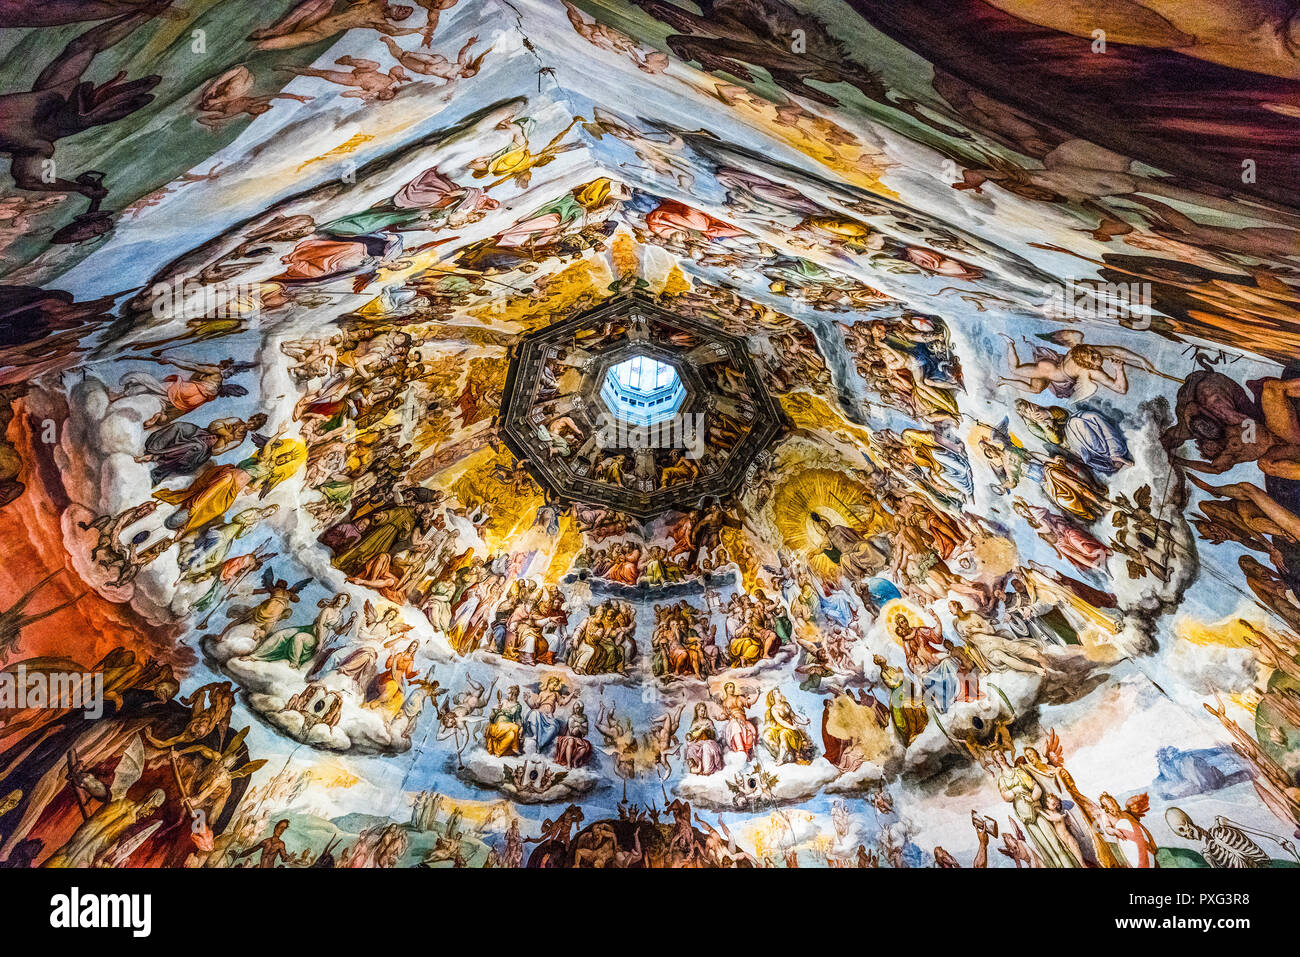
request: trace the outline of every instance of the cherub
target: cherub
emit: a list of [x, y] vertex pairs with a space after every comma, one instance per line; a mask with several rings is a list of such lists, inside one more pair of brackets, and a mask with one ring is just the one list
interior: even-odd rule
[[1100, 824], [1103, 832], [1117, 842], [1122, 864], [1127, 867], [1140, 868], [1154, 867], [1158, 848], [1153, 837], [1141, 820], [1149, 811], [1150, 800], [1147, 792], [1130, 796], [1122, 807], [1110, 793], [1102, 793], [1098, 800], [1101, 816]]
[[387, 728], [391, 736], [409, 738], [426, 704], [432, 704], [436, 713], [438, 709], [437, 700], [439, 696], [447, 694], [448, 689], [442, 686], [438, 680], [432, 679], [432, 668], [426, 678], [410, 678], [408, 682], [409, 692], [403, 700], [396, 713], [389, 718]]
[[439, 729], [436, 739], [440, 741], [452, 737], [457, 749], [458, 761], [473, 735], [473, 725], [482, 721], [487, 704], [491, 701], [496, 681], [488, 688], [471, 678], [466, 678], [467, 689], [456, 693], [443, 703], [438, 712]]
[[[1082, 333], [1074, 330], [1060, 330], [1041, 337], [1068, 348], [1064, 354], [1043, 346], [1033, 346], [1033, 361], [1021, 363], [1012, 336], [1001, 334], [1007, 342], [1007, 360], [1011, 368], [1010, 375], [1000, 378], [998, 382], [1013, 384], [1028, 394], [1038, 394], [1049, 388], [1056, 398], [1088, 399], [1102, 386], [1122, 396], [1128, 392], [1127, 368], [1132, 366], [1150, 374], [1181, 381], [1158, 371], [1150, 360], [1121, 346], [1098, 346], [1086, 344]], [[1114, 368], [1114, 372], [1107, 372], [1108, 365]]]

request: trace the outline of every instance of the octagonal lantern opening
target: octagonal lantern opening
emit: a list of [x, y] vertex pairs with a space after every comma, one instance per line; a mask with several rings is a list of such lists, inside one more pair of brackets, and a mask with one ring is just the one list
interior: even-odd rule
[[[526, 334], [512, 351], [499, 418], [499, 436], [547, 494], [558, 500], [611, 508], [629, 516], [647, 518], [734, 493], [754, 473], [760, 458], [784, 427], [784, 419], [743, 340], [703, 315], [683, 315], [666, 310], [661, 303], [635, 294], [614, 299]], [[664, 428], [683, 416], [683, 429]], [[628, 428], [608, 429], [610, 418]]]
[[676, 367], [672, 364], [645, 354], [636, 354], [611, 367], [606, 374], [601, 390], [601, 397], [615, 416], [635, 426], [649, 426], [672, 418], [683, 405], [687, 392]]

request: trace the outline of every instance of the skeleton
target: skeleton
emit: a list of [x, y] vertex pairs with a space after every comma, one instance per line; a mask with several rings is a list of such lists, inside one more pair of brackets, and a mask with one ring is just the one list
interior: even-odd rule
[[1206, 862], [1213, 868], [1258, 868], [1271, 866], [1269, 856], [1249, 835], [1267, 837], [1279, 844], [1300, 863], [1300, 859], [1294, 842], [1269, 833], [1248, 828], [1222, 816], [1216, 816], [1214, 825], [1207, 829], [1196, 824], [1188, 814], [1178, 807], [1170, 807], [1165, 814], [1166, 822], [1174, 832], [1185, 839], [1199, 842]]
[[79, 522], [78, 526], [85, 531], [93, 529], [97, 532], [97, 540], [90, 552], [90, 559], [101, 565], [109, 566], [123, 562], [127, 556], [127, 550], [120, 540], [120, 536], [123, 531], [149, 515], [158, 508], [158, 502], [151, 499], [141, 504], [124, 510], [116, 515], [110, 513], [98, 516], [90, 522]]

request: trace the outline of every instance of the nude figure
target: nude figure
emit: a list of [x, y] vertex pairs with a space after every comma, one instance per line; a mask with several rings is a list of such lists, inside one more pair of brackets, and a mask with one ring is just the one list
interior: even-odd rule
[[1082, 334], [1071, 330], [1064, 330], [1053, 334], [1052, 341], [1068, 347], [1064, 354], [1045, 348], [1036, 348], [1033, 361], [1022, 362], [1017, 353], [1014, 340], [1008, 335], [1001, 335], [1007, 342], [1007, 361], [1011, 368], [1010, 374], [1000, 378], [999, 382], [1013, 384], [1029, 394], [1037, 394], [1049, 388], [1056, 397], [1082, 400], [1091, 397], [1101, 386], [1123, 396], [1128, 390], [1127, 368], [1131, 366], [1152, 374], [1170, 378], [1157, 371], [1149, 359], [1120, 346], [1095, 346], [1084, 343]]
[[479, 39], [475, 36], [470, 37], [460, 50], [455, 62], [449, 61], [444, 55], [409, 51], [402, 48], [392, 38], [385, 36], [381, 38], [401, 67], [415, 74], [438, 77], [449, 83], [460, 78], [468, 78], [477, 75], [484, 59], [491, 48], [475, 57], [471, 57], [471, 49]]
[[340, 95], [361, 99], [368, 102], [392, 100], [397, 94], [399, 85], [412, 79], [399, 64], [391, 67], [387, 73], [381, 72], [376, 61], [344, 55], [335, 61], [337, 65], [353, 68], [347, 71], [304, 67], [281, 67], [277, 69], [300, 76], [312, 76], [346, 87], [353, 87]]
[[255, 41], [258, 49], [286, 49], [317, 43], [351, 29], [371, 29], [388, 36], [400, 36], [421, 32], [417, 29], [397, 26], [414, 12], [413, 6], [393, 6], [386, 0], [362, 0], [352, 4], [337, 14], [331, 14], [335, 0], [302, 0], [289, 14], [270, 26], [251, 32], [247, 39]]
[[58, 56], [43, 68], [30, 90], [0, 95], [0, 152], [11, 156], [10, 172], [17, 188], [43, 192], [79, 193], [91, 200], [91, 208], [56, 241], [68, 243], [101, 235], [111, 229], [111, 219], [97, 207], [107, 193], [101, 172], [87, 171], [72, 180], [48, 173], [46, 164], [54, 155], [56, 141], [92, 128], [112, 123], [136, 112], [154, 99], [150, 92], [162, 79], [157, 75], [127, 81], [122, 74], [98, 85], [83, 79], [99, 54], [119, 43], [170, 6], [171, 0], [154, 0], [131, 7], [131, 12], [99, 24], [72, 39]]
[[311, 97], [288, 93], [279, 93], [257, 96], [249, 96], [256, 80], [253, 75], [244, 65], [237, 65], [209, 82], [200, 93], [197, 122], [215, 131], [225, 123], [242, 115], [253, 117], [259, 116], [270, 110], [274, 99], [290, 99], [302, 103], [310, 101]]

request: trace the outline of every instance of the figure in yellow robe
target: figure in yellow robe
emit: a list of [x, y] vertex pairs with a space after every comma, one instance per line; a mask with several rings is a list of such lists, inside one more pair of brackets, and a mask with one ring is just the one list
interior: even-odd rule
[[494, 756], [503, 757], [522, 753], [522, 705], [519, 700], [519, 686], [513, 686], [508, 690], [506, 699], [498, 704], [497, 708], [492, 711], [485, 733], [485, 742], [488, 752]]
[[257, 487], [263, 496], [297, 471], [306, 462], [306, 446], [300, 439], [278, 439], [264, 442], [257, 454], [234, 465], [209, 465], [187, 488], [173, 490], [162, 489], [152, 494], [154, 498], [179, 507], [178, 512], [166, 522], [169, 528], [177, 528], [183, 536], [221, 519], [246, 488]]

